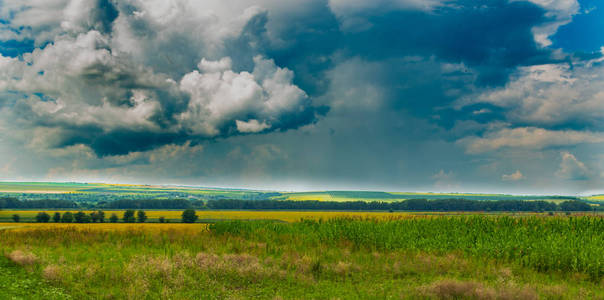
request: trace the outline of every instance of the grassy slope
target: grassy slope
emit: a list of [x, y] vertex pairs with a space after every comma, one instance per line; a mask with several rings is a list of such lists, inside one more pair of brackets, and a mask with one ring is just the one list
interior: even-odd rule
[[[561, 247], [578, 253], [583, 263], [585, 251], [576, 247], [598, 247], [602, 240], [573, 232], [572, 228], [590, 231], [598, 228], [589, 225], [552, 227], [550, 231], [538, 226], [518, 226], [511, 224], [492, 227], [471, 225], [466, 228], [457, 223], [448, 230], [441, 228], [444, 219], [435, 223], [428, 221], [420, 224], [404, 223], [410, 235], [439, 229], [454, 242], [463, 236], [462, 243], [436, 250], [430, 247], [444, 242], [442, 236], [422, 234], [414, 249], [405, 244], [409, 237], [404, 235], [398, 247], [383, 247], [368, 241], [388, 241], [388, 230], [367, 237], [364, 232], [376, 232], [375, 226], [391, 226], [386, 223], [343, 223], [333, 228], [327, 223], [288, 224], [258, 223], [222, 223], [211, 232], [195, 227], [159, 227], [112, 231], [102, 231], [76, 225], [66, 228], [35, 228], [27, 231], [9, 230], [4, 232], [0, 252], [9, 257], [16, 250], [35, 255], [35, 262], [21, 267], [9, 266], [21, 274], [32, 274], [26, 278], [45, 278], [42, 287], [53, 286], [70, 293], [76, 299], [115, 297], [120, 299], [163, 298], [177, 299], [272, 298], [338, 298], [342, 299], [375, 298], [458, 297], [522, 299], [550, 298], [571, 299], [604, 297], [604, 282], [599, 278], [591, 278], [585, 272], [560, 269], [539, 272], [534, 266], [523, 264], [522, 259], [495, 258], [494, 254], [474, 255], [463, 250], [479, 242], [484, 247], [502, 242], [514, 242], [513, 237], [538, 238], [543, 241], [528, 249], [529, 241], [518, 250], [530, 253], [553, 251]], [[502, 227], [513, 235], [500, 233], [494, 240], [487, 234], [468, 234], [468, 230], [492, 229]], [[601, 262], [601, 256], [595, 255], [593, 259]], [[334, 238], [329, 238], [328, 232], [334, 232]], [[370, 240], [355, 240], [354, 236]], [[469, 244], [473, 236], [479, 239]], [[571, 234], [573, 242], [566, 242]], [[17, 282], [27, 279], [22, 275]]]

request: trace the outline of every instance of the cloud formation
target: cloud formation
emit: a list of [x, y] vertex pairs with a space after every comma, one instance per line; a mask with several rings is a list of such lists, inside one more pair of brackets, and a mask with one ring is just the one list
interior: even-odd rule
[[[602, 53], [567, 53], [551, 44], [551, 37], [585, 8], [576, 0], [497, 0], [478, 3], [470, 0], [341, 1], [337, 0], [252, 1], [216, 0], [92, 0], [4, 0], [0, 2], [0, 155], [15, 158], [0, 169], [31, 176], [70, 174], [74, 176], [124, 178], [189, 178], [190, 182], [247, 184], [271, 180], [317, 184], [340, 182], [356, 188], [362, 185], [417, 189], [506, 186], [523, 186], [529, 189], [552, 187], [578, 191], [587, 180], [578, 180], [582, 163], [593, 175], [602, 172], [596, 153], [604, 143], [604, 77]], [[562, 156], [563, 166], [555, 163], [561, 152], [574, 156]], [[546, 178], [540, 174], [559, 174]]]
[[[23, 96], [14, 103], [14, 117], [31, 129], [46, 128], [46, 147], [63, 147], [78, 144], [88, 145], [99, 155], [120, 155], [135, 151], [148, 150], [165, 144], [176, 143], [294, 128], [314, 122], [316, 118], [315, 109], [306, 93], [293, 83], [294, 74], [291, 70], [277, 66], [274, 61], [251, 51], [234, 58], [226, 56], [213, 61], [210, 57], [229, 52], [228, 44], [246, 37], [249, 47], [254, 48], [253, 32], [248, 32], [267, 12], [252, 6], [230, 20], [217, 20], [217, 16], [197, 11], [192, 4], [181, 0], [169, 5], [157, 2], [137, 1], [114, 3], [108, 0], [86, 2], [74, 1], [43, 5], [7, 3], [3, 8], [4, 14], [16, 14], [10, 21], [10, 26], [28, 26], [28, 33], [36, 36], [35, 43], [42, 45], [29, 53], [23, 53], [20, 58], [0, 57], [0, 88]], [[250, 71], [236, 71], [234, 61], [239, 64], [249, 59], [252, 63]], [[43, 9], [49, 9], [53, 17], [43, 21], [34, 18]], [[217, 31], [224, 23], [228, 26]]]

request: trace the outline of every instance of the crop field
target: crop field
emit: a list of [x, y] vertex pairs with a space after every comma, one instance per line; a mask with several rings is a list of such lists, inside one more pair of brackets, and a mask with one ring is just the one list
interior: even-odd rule
[[[241, 210], [199, 210], [195, 212], [199, 218], [199, 222], [213, 222], [223, 220], [271, 220], [289, 222], [299, 221], [303, 219], [311, 219], [315, 220], [339, 218], [343, 217], [368, 218], [383, 220], [436, 216], [480, 215], [505, 216], [548, 216], [548, 213], [512, 212], [495, 212], [491, 213], [477, 212], [367, 212], [345, 211], [277, 211]], [[0, 223], [4, 222], [11, 225], [16, 225], [12, 220], [12, 215], [17, 214], [21, 217], [21, 223], [28, 223], [35, 222], [35, 217], [39, 212], [43, 211], [52, 216], [56, 212], [64, 213], [68, 211], [76, 213], [76, 210], [0, 210]], [[159, 218], [163, 217], [170, 222], [180, 222], [182, 210], [144, 210], [148, 218], [147, 222], [158, 222]], [[111, 214], [115, 214], [121, 219], [125, 210], [104, 210], [106, 220]], [[593, 213], [575, 213], [575, 215], [593, 215]], [[92, 213], [94, 211], [83, 210], [87, 214]], [[602, 211], [596, 215], [604, 215]], [[560, 212], [555, 215], [564, 215]]]
[[314, 218], [294, 222], [252, 221], [233, 220], [209, 224], [106, 224], [38, 224], [0, 223], [0, 289], [8, 299], [231, 299], [251, 298], [266, 299], [359, 299], [417, 299], [602, 299], [604, 291], [604, 219], [600, 217], [484, 216], [480, 215], [385, 218], [368, 218], [364, 215], [344, 217], [313, 212]]

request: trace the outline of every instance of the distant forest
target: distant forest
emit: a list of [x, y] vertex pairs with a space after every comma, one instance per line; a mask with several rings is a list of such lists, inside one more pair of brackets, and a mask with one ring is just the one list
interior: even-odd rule
[[234, 200], [224, 199], [203, 201], [199, 200], [193, 201], [185, 199], [177, 199], [163, 200], [153, 199], [104, 201], [91, 205], [82, 206], [73, 201], [63, 200], [20, 200], [15, 198], [5, 197], [0, 199], [0, 209], [57, 209], [61, 208], [110, 209], [185, 209], [189, 208], [217, 210], [221, 209], [262, 210], [331, 210], [354, 211], [524, 211], [533, 212], [556, 211], [591, 211], [595, 208], [582, 201], [576, 200], [569, 200], [557, 203], [542, 201], [503, 200], [493, 201], [487, 201], [460, 199], [438, 199], [434, 200], [420, 199], [412, 199], [400, 201], [384, 202], [349, 201], [345, 202], [324, 201], [258, 200]]

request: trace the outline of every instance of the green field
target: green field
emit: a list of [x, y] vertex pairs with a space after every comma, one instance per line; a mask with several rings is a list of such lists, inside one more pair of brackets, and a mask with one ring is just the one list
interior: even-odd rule
[[597, 217], [507, 217], [487, 216], [419, 217], [392, 219], [339, 218], [319, 221], [311, 220], [289, 223], [276, 223], [268, 221], [226, 221], [204, 227], [200, 224], [111, 224], [110, 229], [94, 229], [104, 224], [80, 224], [14, 229], [1, 230], [3, 242], [0, 246], [0, 287], [7, 299], [24, 297], [23, 286], [35, 289], [25, 299], [174, 299], [406, 299], [595, 299], [604, 297], [604, 219]]
[[[541, 200], [553, 202], [560, 202], [571, 199], [579, 199], [573, 196], [513, 195], [495, 194], [453, 193], [383, 192], [379, 191], [331, 191], [297, 192], [270, 191], [192, 187], [184, 186], [138, 185], [92, 183], [57, 183], [35, 182], [0, 182], [0, 197], [16, 197], [22, 200], [38, 200], [45, 199], [68, 200], [83, 203], [92, 203], [125, 199], [173, 199], [177, 198], [195, 200], [237, 199], [242, 200], [287, 200], [352, 201], [398, 201], [410, 199], [440, 199], [461, 198], [471, 200]], [[597, 205], [604, 201], [603, 196], [591, 196], [580, 198]]]

